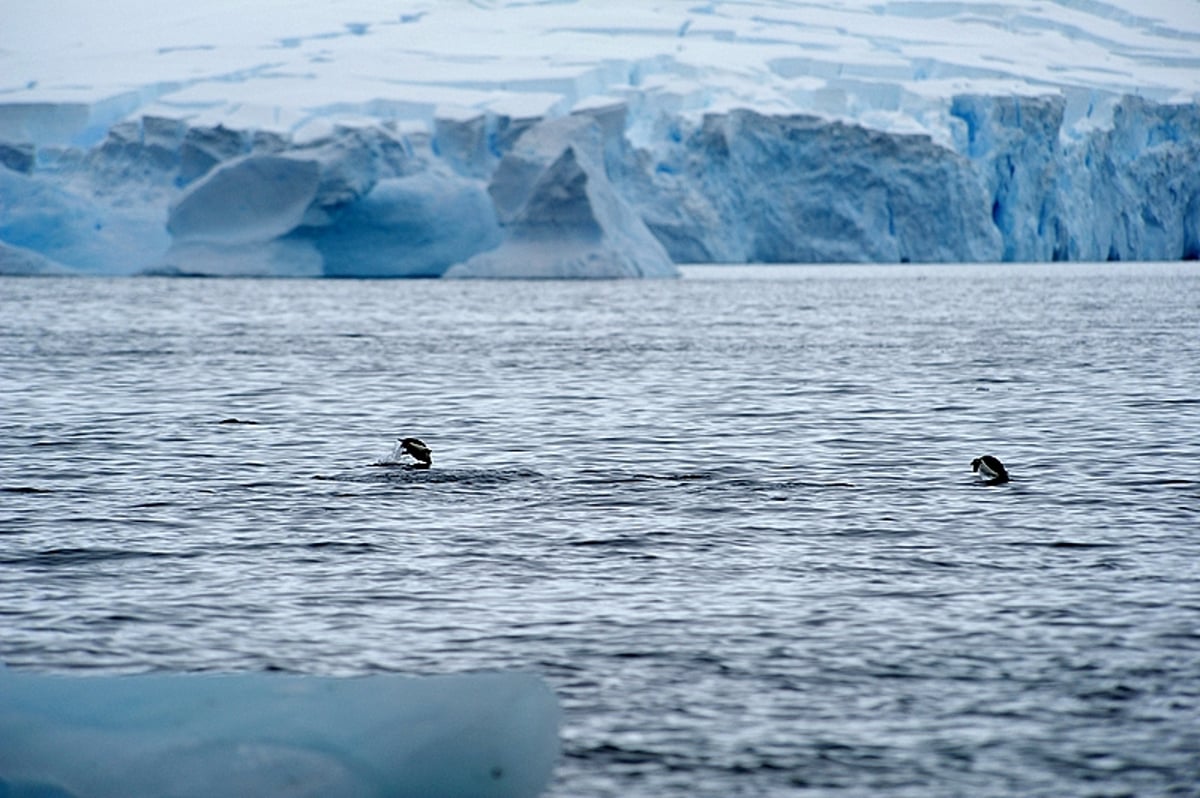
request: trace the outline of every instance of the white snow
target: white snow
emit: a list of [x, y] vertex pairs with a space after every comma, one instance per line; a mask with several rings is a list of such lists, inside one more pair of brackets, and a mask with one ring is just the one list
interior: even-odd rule
[[[6, 8], [0, 31], [0, 146], [35, 144], [35, 164], [4, 169], [22, 180], [0, 178], [0, 241], [85, 272], [192, 269], [230, 256], [230, 268], [258, 273], [294, 273], [426, 275], [442, 273], [509, 274], [513, 258], [530, 258], [526, 274], [667, 274], [645, 231], [674, 259], [1163, 258], [1197, 254], [1196, 108], [1200, 99], [1200, 3], [1192, 0], [718, 0], [415, 1], [381, 5], [371, 0], [212, 0], [203, 4], [144, 0], [48, 0]], [[604, 244], [585, 253], [576, 234], [529, 252], [528, 235], [485, 200], [510, 189], [495, 184], [496, 172], [527, 129], [574, 113], [605, 120], [620, 106], [620, 130], [603, 123], [603, 158], [582, 168]], [[849, 129], [865, 130], [855, 169], [835, 169], [837, 184], [796, 164], [795, 158], [838, 156], [836, 138]], [[287, 197], [263, 185], [265, 157], [316, 164], [318, 187], [287, 181]], [[721, 124], [741, 136], [728, 150], [700, 151]], [[962, 218], [950, 227], [921, 223], [949, 200]], [[772, 143], [744, 133], [755, 119], [785, 138]], [[921, 157], [929, 168], [898, 170], [892, 150]], [[385, 231], [411, 209], [420, 217], [394, 236]], [[217, 198], [226, 192], [257, 208], [244, 214]], [[1167, 170], [1169, 191], [1136, 182]], [[798, 114], [817, 118], [798, 123], [818, 141], [797, 146]], [[1104, 198], [1095, 222], [1083, 210], [1097, 191]], [[915, 196], [951, 173], [946, 193]], [[453, 226], [434, 220], [461, 217], [466, 233], [457, 244]], [[209, 207], [202, 235], [190, 217]], [[766, 220], [757, 204], [777, 197]]]
[[[218, 113], [235, 123], [248, 107], [268, 109], [281, 120], [341, 111], [428, 116], [440, 101], [485, 110], [494, 92], [556, 96], [567, 108], [596, 94], [611, 93], [657, 74], [687, 75], [689, 93], [709, 94], [707, 105], [743, 101], [745, 92], [807, 110], [791, 99], [819, 87], [855, 97], [866, 105], [897, 102], [903, 112], [918, 112], [921, 84], [930, 79], [959, 78], [961, 93], [978, 92], [974, 81], [1011, 80], [1048, 89], [1140, 94], [1156, 100], [1195, 99], [1200, 91], [1200, 6], [1191, 0], [1089, 2], [1085, 0], [968, 0], [913, 2], [870, 0], [618, 3], [589, 0], [553, 3], [501, 2], [409, 2], [390, 6], [358, 0], [336, 3], [288, 0], [215, 0], [202, 4], [122, 0], [105, 4], [50, 0], [8, 9], [0, 36], [5, 104], [84, 102], [92, 107], [136, 94], [137, 109], [119, 101], [110, 113], [124, 116], [138, 109]], [[78, 124], [64, 121], [64, 138]]]
[[268, 674], [96, 676], [52, 676], [0, 670], [0, 794], [8, 796], [75, 796], [83, 798], [250, 796], [287, 798], [379, 795], [430, 798], [468, 796], [511, 798], [537, 795], [546, 787], [559, 755], [559, 710], [554, 695], [540, 679], [529, 674], [499, 673], [420, 678], [386, 675], [341, 679]]

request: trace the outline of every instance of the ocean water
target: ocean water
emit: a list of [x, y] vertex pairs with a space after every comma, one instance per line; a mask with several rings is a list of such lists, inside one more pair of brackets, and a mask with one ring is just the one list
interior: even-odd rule
[[[0, 660], [14, 668], [62, 672], [279, 670], [318, 674], [522, 669], [542, 674], [564, 705], [563, 753], [551, 797], [1200, 795], [1200, 267], [1185, 264], [692, 268], [681, 281], [527, 283], [0, 278]], [[431, 470], [380, 466], [403, 435], [420, 436], [435, 452]], [[1009, 485], [981, 486], [969, 470], [972, 457], [996, 454], [1014, 476]]]

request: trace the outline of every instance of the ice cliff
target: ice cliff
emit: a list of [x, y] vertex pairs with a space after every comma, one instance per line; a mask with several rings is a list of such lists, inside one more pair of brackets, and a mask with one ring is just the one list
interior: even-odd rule
[[605, 147], [623, 144], [623, 127], [618, 126], [607, 132], [587, 114], [543, 121], [521, 135], [499, 163], [488, 188], [503, 227], [504, 239], [497, 249], [480, 253], [448, 270], [447, 276], [553, 278], [595, 277], [670, 276], [675, 270], [666, 252], [610, 180], [605, 164]]
[[[583, 277], [669, 276], [678, 262], [1136, 260], [1200, 258], [1200, 7], [1187, 0], [927, 3], [818, 0], [788, 4], [762, 2], [489, 4], [407, 3], [395, 14], [361, 0], [335, 6], [267, 0], [250, 10], [226, 0], [189, 14], [134, 0], [104, 12], [76, 0], [9, 15], [0, 42], [0, 274], [53, 272], [324, 276]], [[98, 25], [109, 38], [95, 42], [87, 33]]]

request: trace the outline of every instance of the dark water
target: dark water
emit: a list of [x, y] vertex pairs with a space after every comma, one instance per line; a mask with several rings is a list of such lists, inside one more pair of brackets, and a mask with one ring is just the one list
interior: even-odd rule
[[[1200, 267], [1147, 265], [697, 270], [680, 282], [508, 283], [0, 279], [0, 659], [13, 667], [60, 671], [283, 670], [322, 674], [522, 668], [545, 675], [567, 710], [555, 796], [964, 795], [1200, 795]], [[421, 472], [374, 466], [403, 434], [421, 436], [434, 450], [435, 468]], [[988, 451], [1007, 462], [1014, 481], [994, 488], [975, 484], [968, 463]]]

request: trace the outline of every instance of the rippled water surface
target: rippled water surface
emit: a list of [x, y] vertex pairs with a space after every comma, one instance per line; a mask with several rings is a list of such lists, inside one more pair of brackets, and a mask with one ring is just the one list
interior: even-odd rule
[[[677, 282], [528, 283], [0, 279], [0, 659], [13, 667], [58, 671], [279, 670], [324, 674], [524, 668], [545, 676], [567, 712], [554, 797], [804, 795], [1200, 795], [1200, 269], [1188, 264], [1102, 266], [697, 268]], [[379, 466], [400, 435], [419, 435], [434, 449], [434, 468], [420, 472]], [[1014, 475], [1008, 486], [977, 485], [968, 464], [983, 452], [1000, 456]]]

